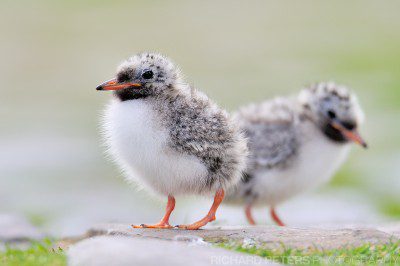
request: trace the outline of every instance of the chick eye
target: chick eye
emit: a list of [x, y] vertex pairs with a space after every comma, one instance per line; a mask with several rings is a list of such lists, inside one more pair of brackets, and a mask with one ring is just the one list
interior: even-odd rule
[[327, 113], [330, 118], [332, 119], [336, 118], [336, 113], [334, 111], [330, 110], [327, 112]]
[[142, 78], [146, 79], [150, 79], [153, 78], [154, 74], [153, 71], [149, 70], [145, 70], [142, 74], [142, 76], [141, 74]]

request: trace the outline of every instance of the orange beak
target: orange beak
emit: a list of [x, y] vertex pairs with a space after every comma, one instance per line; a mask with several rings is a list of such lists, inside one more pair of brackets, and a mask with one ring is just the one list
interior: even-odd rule
[[338, 122], [334, 121], [332, 121], [331, 125], [343, 134], [345, 138], [356, 143], [360, 145], [364, 148], [366, 148], [368, 147], [367, 143], [363, 140], [359, 133], [355, 130], [350, 130], [346, 128]]
[[123, 83], [118, 83], [116, 79], [115, 78], [108, 81], [107, 81], [96, 87], [96, 90], [107, 90], [112, 91], [124, 89], [132, 87], [141, 87], [142, 85], [138, 83], [125, 82]]

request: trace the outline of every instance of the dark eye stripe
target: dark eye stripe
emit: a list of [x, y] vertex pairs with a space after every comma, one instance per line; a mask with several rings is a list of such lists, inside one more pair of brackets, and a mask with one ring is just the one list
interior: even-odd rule
[[129, 80], [130, 78], [129, 73], [125, 72], [122, 72], [118, 74], [117, 77], [117, 81], [120, 82], [125, 82]]
[[342, 125], [347, 129], [350, 130], [354, 130], [352, 129], [356, 128], [356, 124], [354, 122], [350, 121], [342, 121]]
[[330, 110], [328, 112], [328, 116], [332, 119], [336, 118], [336, 115], [334, 111]]

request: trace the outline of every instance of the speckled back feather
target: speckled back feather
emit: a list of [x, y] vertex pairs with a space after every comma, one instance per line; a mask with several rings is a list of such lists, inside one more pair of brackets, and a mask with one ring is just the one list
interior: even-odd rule
[[265, 168], [284, 167], [296, 153], [299, 145], [296, 135], [296, 130], [297, 118], [294, 111], [293, 103], [290, 99], [280, 98], [258, 104], [254, 104], [241, 108], [235, 115], [241, 126], [244, 130], [249, 143], [249, 150], [251, 150], [251, 154], [249, 158], [249, 166], [248, 168], [250, 172], [255, 171], [261, 168]]
[[156, 107], [160, 115], [165, 126], [169, 128], [170, 136], [170, 141], [169, 146], [174, 150], [198, 157], [207, 167], [209, 174], [204, 186], [208, 189], [215, 187], [221, 187], [225, 188], [237, 182], [240, 178], [242, 173], [239, 169], [244, 169], [246, 156], [248, 152], [246, 141], [238, 126], [232, 121], [227, 112], [221, 109], [204, 94], [193, 88], [187, 87], [182, 87], [182, 93], [170, 95], [162, 95], [163, 99], [158, 99]]

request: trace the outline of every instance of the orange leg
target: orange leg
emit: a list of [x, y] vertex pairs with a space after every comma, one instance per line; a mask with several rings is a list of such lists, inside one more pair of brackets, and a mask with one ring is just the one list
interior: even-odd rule
[[181, 225], [175, 226], [181, 229], [192, 230], [196, 230], [210, 222], [214, 221], [216, 218], [215, 214], [220, 204], [223, 200], [225, 195], [225, 193], [223, 189], [218, 189], [215, 195], [213, 204], [208, 213], [204, 218], [192, 224], [188, 225]]
[[275, 222], [277, 225], [281, 226], [285, 226], [285, 225], [278, 216], [275, 211], [274, 207], [271, 207], [270, 210], [270, 214], [272, 218]]
[[252, 208], [251, 204], [247, 204], [249, 205], [246, 205], [245, 210], [246, 217], [250, 225], [254, 225], [256, 224], [254, 219], [253, 218], [251, 211], [251, 206]]
[[160, 222], [156, 224], [152, 225], [145, 224], [137, 225], [132, 225], [133, 228], [149, 228], [168, 229], [173, 227], [169, 224], [169, 219], [171, 214], [175, 207], [175, 199], [174, 197], [169, 195], [168, 198], [168, 202], [166, 208], [166, 212], [164, 216]]

